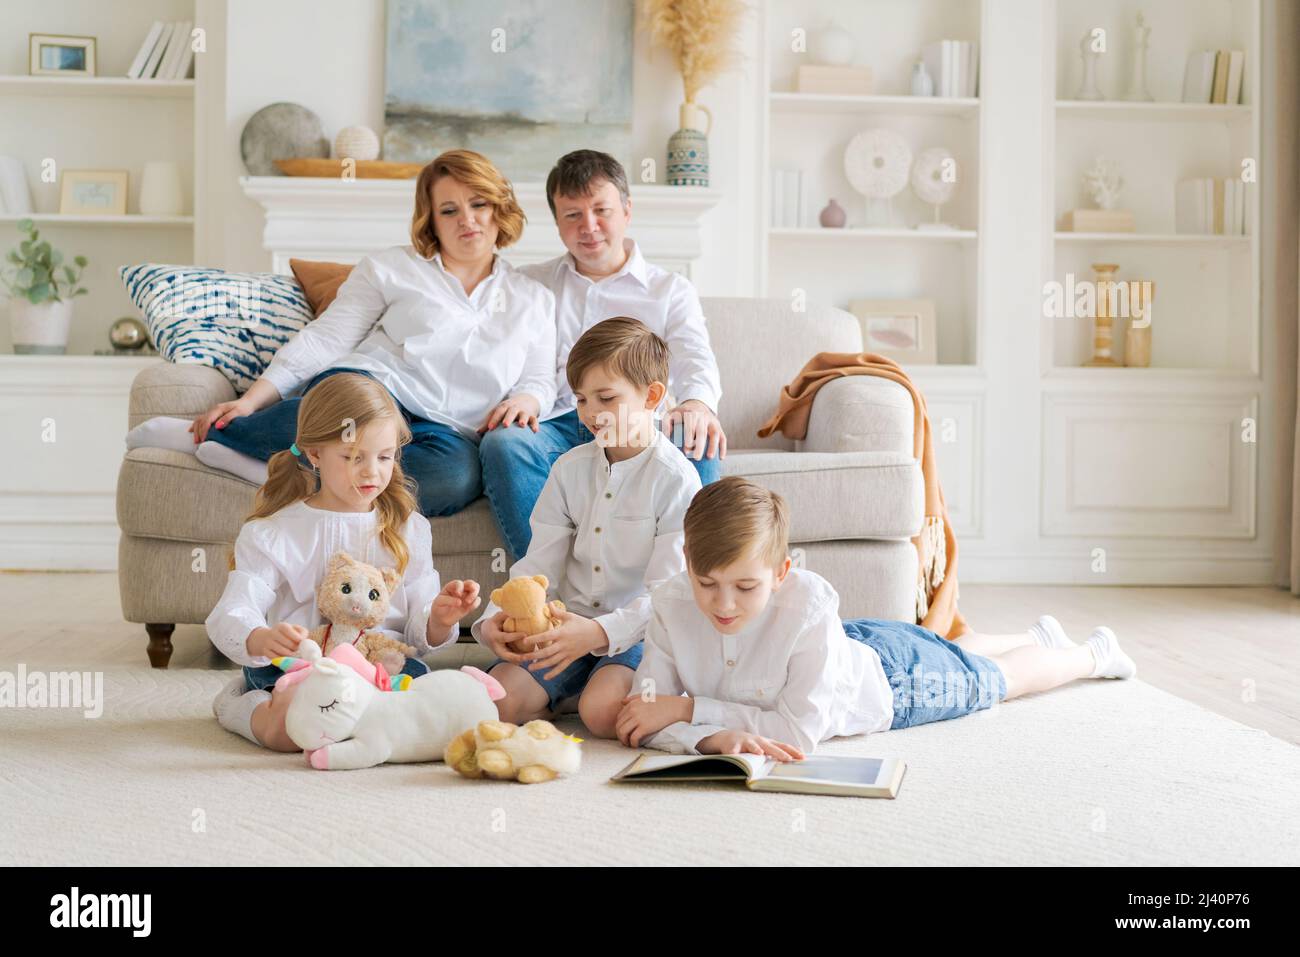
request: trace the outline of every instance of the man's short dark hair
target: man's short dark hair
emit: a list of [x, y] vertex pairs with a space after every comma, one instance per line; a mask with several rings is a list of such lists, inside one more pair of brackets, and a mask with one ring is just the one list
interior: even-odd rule
[[548, 175], [546, 183], [546, 198], [554, 219], [556, 215], [555, 195], [573, 197], [590, 195], [595, 181], [604, 179], [614, 185], [625, 209], [630, 201], [627, 177], [623, 166], [612, 156], [603, 152], [583, 149], [570, 152], [560, 158]]

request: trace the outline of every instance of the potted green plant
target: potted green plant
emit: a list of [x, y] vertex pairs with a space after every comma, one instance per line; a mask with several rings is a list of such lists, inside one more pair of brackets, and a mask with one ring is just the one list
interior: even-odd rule
[[62, 253], [52, 248], [47, 239], [42, 241], [32, 219], [18, 221], [17, 229], [28, 236], [5, 256], [9, 267], [0, 276], [10, 294], [10, 315], [13, 349], [16, 354], [64, 354], [66, 350], [74, 298], [89, 292], [78, 284], [88, 259], [79, 255], [72, 259], [77, 268], [64, 264]]

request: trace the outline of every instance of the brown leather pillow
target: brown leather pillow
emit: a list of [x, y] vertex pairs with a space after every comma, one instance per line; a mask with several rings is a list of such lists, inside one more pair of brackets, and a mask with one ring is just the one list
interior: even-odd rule
[[302, 288], [315, 317], [319, 317], [334, 300], [341, 285], [347, 278], [354, 266], [347, 264], [290, 259], [289, 264], [292, 272]]

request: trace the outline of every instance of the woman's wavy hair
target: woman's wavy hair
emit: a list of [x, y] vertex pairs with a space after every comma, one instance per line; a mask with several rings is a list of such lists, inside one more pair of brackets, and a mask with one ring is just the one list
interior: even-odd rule
[[431, 259], [440, 249], [434, 226], [433, 189], [435, 182], [445, 176], [451, 176], [464, 186], [476, 193], [492, 205], [498, 234], [495, 246], [503, 249], [517, 241], [521, 235], [526, 221], [525, 215], [515, 196], [512, 186], [491, 161], [481, 154], [470, 150], [457, 149], [443, 152], [422, 169], [417, 179], [415, 193], [415, 209], [411, 226], [411, 243], [422, 258]]
[[[335, 373], [310, 389], [299, 404], [295, 442], [300, 450], [342, 441], [352, 442], [372, 423], [390, 419], [396, 426], [398, 441], [391, 480], [375, 501], [380, 539], [397, 562], [397, 570], [403, 574], [409, 561], [409, 550], [400, 532], [417, 505], [415, 480], [406, 475], [401, 465], [401, 449], [412, 441], [412, 435], [404, 417], [387, 390], [373, 378], [355, 373]], [[316, 493], [320, 487], [319, 472], [286, 449], [274, 453], [268, 461], [268, 478], [256, 495], [253, 510], [245, 517], [245, 521], [267, 517]], [[235, 567], [232, 549], [228, 568]]]

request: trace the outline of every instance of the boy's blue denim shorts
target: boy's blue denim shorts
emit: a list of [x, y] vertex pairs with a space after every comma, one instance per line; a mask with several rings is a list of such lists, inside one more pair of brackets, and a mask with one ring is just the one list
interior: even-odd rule
[[900, 621], [875, 619], [844, 620], [843, 627], [849, 637], [873, 648], [879, 656], [893, 692], [894, 717], [891, 730], [963, 716], [989, 707], [1006, 697], [1006, 677], [993, 661], [965, 650], [958, 645], [921, 626]]
[[[559, 674], [550, 680], [543, 677], [551, 668], [541, 668], [535, 671], [528, 670], [527, 666], [534, 662], [525, 662], [520, 665], [547, 691], [550, 711], [556, 711], [561, 702], [582, 692], [594, 672], [608, 665], [623, 665], [635, 671], [641, 662], [643, 645], [639, 642], [629, 649], [611, 656], [602, 656], [587, 654], [575, 660]], [[499, 664], [503, 663], [504, 659], [497, 659], [487, 669], [488, 673]]]
[[[255, 668], [247, 666], [243, 668], [246, 690], [269, 690], [284, 673], [280, 668], [273, 664]], [[429, 667], [421, 659], [408, 657], [405, 664], [400, 673], [410, 675], [413, 679], [429, 672]]]

